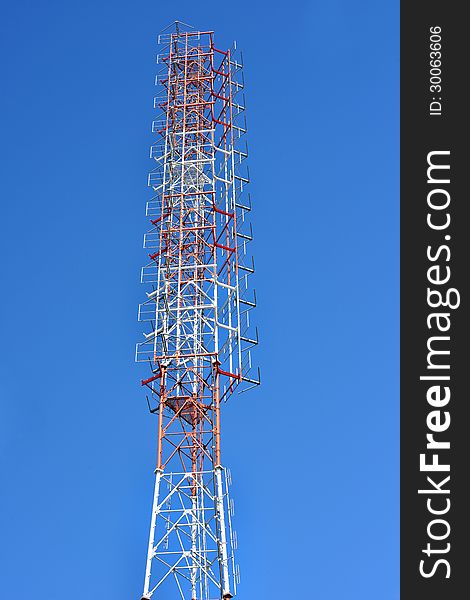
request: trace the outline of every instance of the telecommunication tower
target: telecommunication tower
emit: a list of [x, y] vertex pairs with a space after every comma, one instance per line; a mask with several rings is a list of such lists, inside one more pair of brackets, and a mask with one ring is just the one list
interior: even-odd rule
[[234, 391], [241, 392], [259, 384], [259, 371], [252, 369], [250, 349], [257, 343], [257, 333], [252, 330], [249, 316], [256, 303], [254, 293], [250, 294], [248, 282], [254, 263], [248, 262], [246, 248], [253, 235], [247, 218], [251, 208], [246, 189], [248, 182], [243, 93], [242, 61], [235, 49], [225, 51], [215, 48], [213, 31], [196, 31], [178, 22], [158, 37], [161, 50], [156, 59], [162, 69], [155, 80], [159, 90], [153, 102], [158, 114], [151, 126], [156, 138], [149, 152], [155, 164], [147, 179], [154, 196], [146, 204], [151, 227], [144, 237], [144, 247], [149, 249], [149, 262], [142, 269], [141, 279], [148, 287], [146, 300], [139, 307], [139, 320], [147, 323], [142, 341], [136, 345], [136, 361], [149, 363], [151, 372], [141, 383], [148, 388], [149, 409], [158, 416], [158, 428], [154, 494], [142, 600], [152, 598], [195, 600], [227, 599], [235, 596], [239, 575], [233, 558], [237, 540], [232, 525], [233, 506], [229, 498], [230, 473], [223, 466], [221, 455], [221, 405]]

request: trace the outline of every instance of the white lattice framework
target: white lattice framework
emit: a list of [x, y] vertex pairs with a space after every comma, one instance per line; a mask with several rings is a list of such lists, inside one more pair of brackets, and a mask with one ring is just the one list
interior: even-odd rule
[[148, 182], [154, 193], [146, 208], [152, 227], [144, 236], [144, 247], [150, 249], [149, 262], [142, 270], [142, 281], [148, 285], [147, 299], [139, 308], [139, 319], [147, 324], [143, 338], [136, 346], [136, 361], [150, 362], [151, 376], [141, 382], [150, 390], [149, 408], [158, 415], [157, 465], [143, 598], [159, 597], [189, 600], [230, 598], [235, 594], [238, 577], [233, 554], [236, 538], [231, 525], [232, 509], [228, 494], [229, 475], [222, 465], [220, 456], [220, 404], [235, 391], [245, 391], [259, 383], [259, 375], [252, 375], [250, 348], [257, 343], [257, 335], [251, 333], [249, 314], [255, 303], [248, 290], [248, 278], [254, 267], [246, 262], [246, 245], [253, 238], [246, 218], [251, 206], [246, 191], [248, 175], [245, 165], [247, 150], [240, 145], [244, 134], [242, 63], [232, 52], [215, 49], [213, 32], [195, 32], [177, 23], [173, 29], [159, 37], [162, 50], [157, 59], [162, 68], [156, 80], [161, 92], [155, 97], [154, 106], [160, 113], [151, 126], [158, 138], [149, 150], [156, 167], [150, 172]]

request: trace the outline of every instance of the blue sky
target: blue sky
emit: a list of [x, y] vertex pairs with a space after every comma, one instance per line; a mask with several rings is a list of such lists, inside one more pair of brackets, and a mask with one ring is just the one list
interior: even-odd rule
[[242, 582], [239, 597], [272, 600], [301, 597], [328, 600], [398, 600], [398, 99], [398, 2], [246, 2], [191, 2], [98, 1], [36, 3], [19, 0], [1, 3], [2, 94], [0, 98], [2, 214], [0, 324], [3, 337], [0, 366], [1, 424], [0, 595], [38, 600], [137, 600], [142, 589], [155, 455], [155, 420], [149, 415], [139, 381], [143, 370], [133, 363], [133, 348], [139, 332], [135, 313], [145, 290], [139, 285], [139, 269], [146, 256], [140, 242], [147, 223], [144, 216], [152, 108], [156, 33], [176, 18], [216, 33], [218, 47], [228, 47], [236, 38], [244, 56], [255, 240], [257, 315], [261, 341], [257, 358], [262, 370], [262, 388], [231, 400], [223, 412], [224, 463], [232, 469]]

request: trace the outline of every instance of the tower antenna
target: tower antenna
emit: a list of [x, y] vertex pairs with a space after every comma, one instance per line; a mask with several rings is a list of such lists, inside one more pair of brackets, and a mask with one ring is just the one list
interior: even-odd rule
[[136, 361], [150, 363], [150, 373], [142, 382], [158, 420], [155, 485], [142, 600], [156, 597], [189, 600], [229, 599], [235, 596], [238, 576], [233, 554], [236, 545], [229, 494], [229, 475], [223, 464], [221, 448], [221, 406], [232, 394], [259, 385], [259, 375], [252, 369], [251, 348], [258, 343], [248, 318], [256, 300], [248, 285], [254, 262], [245, 255], [252, 236], [248, 217], [251, 207], [247, 194], [248, 176], [243, 138], [246, 132], [242, 94], [241, 62], [230, 52], [215, 48], [213, 31], [197, 31], [177, 21], [158, 37], [163, 49], [157, 61], [161, 66], [154, 106], [159, 113], [151, 125], [155, 140], [149, 151], [155, 166], [147, 178], [153, 194], [146, 207], [151, 226], [144, 237], [144, 247], [148, 250], [149, 262], [142, 268], [141, 281], [148, 286], [147, 298], [139, 307], [139, 320], [146, 324], [143, 340], [136, 345]]

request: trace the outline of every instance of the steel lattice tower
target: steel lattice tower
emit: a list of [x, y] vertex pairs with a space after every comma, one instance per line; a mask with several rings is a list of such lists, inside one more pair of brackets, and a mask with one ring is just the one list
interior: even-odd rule
[[151, 126], [157, 139], [151, 147], [150, 156], [156, 163], [147, 180], [154, 194], [147, 204], [147, 215], [151, 221], [151, 229], [144, 235], [144, 247], [150, 249], [149, 262], [142, 270], [142, 282], [148, 285], [147, 300], [139, 306], [139, 320], [147, 323], [144, 340], [136, 346], [136, 360], [150, 362], [151, 375], [141, 383], [150, 390], [148, 399], [150, 410], [158, 415], [157, 465], [143, 597], [180, 598], [184, 600], [208, 600], [234, 597], [238, 577], [233, 554], [237, 541], [231, 525], [232, 508], [228, 494], [229, 474], [221, 463], [221, 404], [235, 391], [245, 391], [259, 383], [259, 373], [252, 375], [250, 348], [257, 343], [257, 334], [251, 333], [249, 314], [256, 300], [248, 291], [248, 278], [254, 267], [246, 261], [246, 245], [253, 238], [247, 220], [251, 205], [246, 190], [248, 174], [245, 164], [247, 152], [241, 141], [246, 131], [244, 122], [242, 60], [234, 56], [235, 50], [221, 51], [214, 46], [214, 35], [212, 31], [198, 32], [178, 23], [159, 37], [161, 52], [156, 58], [162, 69], [155, 80], [160, 88], [153, 105], [160, 113]]

